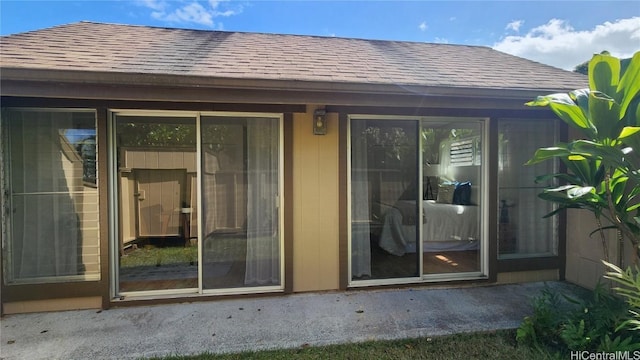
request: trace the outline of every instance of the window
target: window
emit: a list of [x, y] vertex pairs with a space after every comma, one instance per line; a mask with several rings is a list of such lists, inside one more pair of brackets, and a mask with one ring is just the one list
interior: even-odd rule
[[265, 286], [279, 286], [283, 284], [282, 279], [280, 215], [280, 118], [201, 116], [202, 176], [203, 242], [202, 247], [203, 271], [203, 289], [212, 289]]
[[94, 111], [30, 110], [9, 109], [3, 115], [2, 124], [5, 134], [3, 150], [5, 154], [5, 204], [10, 210], [6, 219], [7, 238], [4, 257], [6, 261], [5, 278], [7, 283], [49, 282], [99, 279], [99, 228], [95, 138], [96, 134], [96, 117]]
[[537, 195], [549, 184], [535, 184], [535, 176], [556, 172], [558, 168], [557, 162], [548, 161], [531, 166], [524, 165], [533, 155], [538, 148], [553, 145], [557, 138], [557, 127], [552, 120], [525, 121], [521, 120], [500, 120], [499, 127], [498, 180], [499, 184], [498, 199], [498, 220], [499, 258], [503, 259], [523, 257], [557, 256], [558, 222], [557, 217], [542, 218], [556, 208], [552, 203], [539, 199]]
[[484, 124], [480, 119], [438, 118], [406, 118], [351, 116], [350, 121], [350, 197], [351, 219], [350, 244], [351, 284], [367, 284], [368, 280], [391, 283], [407, 279], [455, 279], [483, 277], [485, 269], [483, 264], [482, 189], [483, 177], [481, 153]]
[[116, 296], [136, 296], [152, 293], [160, 295], [183, 293], [245, 293], [283, 290], [283, 240], [281, 228], [282, 116], [278, 114], [232, 113], [206, 113], [171, 111], [114, 111], [117, 167], [114, 171], [118, 186], [118, 236], [112, 246], [119, 254]]

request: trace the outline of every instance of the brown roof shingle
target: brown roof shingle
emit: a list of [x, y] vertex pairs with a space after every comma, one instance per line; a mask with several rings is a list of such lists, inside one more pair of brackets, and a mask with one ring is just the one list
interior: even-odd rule
[[463, 88], [528, 90], [533, 89], [573, 89], [587, 86], [587, 80], [584, 76], [499, 52], [488, 47], [291, 35], [192, 30], [82, 22], [1, 37], [0, 66], [4, 68], [89, 71], [139, 74], [184, 75], [230, 79], [273, 80]]

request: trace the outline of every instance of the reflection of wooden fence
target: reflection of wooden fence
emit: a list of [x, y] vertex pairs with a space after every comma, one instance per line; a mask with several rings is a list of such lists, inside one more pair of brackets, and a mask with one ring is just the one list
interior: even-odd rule
[[[186, 233], [180, 230], [183, 222], [182, 216], [188, 216], [190, 229], [189, 233], [195, 236], [198, 224], [197, 218], [196, 155], [195, 148], [123, 148], [119, 149], [120, 159], [120, 226], [121, 240], [124, 245], [140, 236], [167, 236]], [[172, 180], [167, 181], [165, 174], [173, 174]], [[183, 206], [191, 211], [181, 215]], [[146, 207], [140, 204], [152, 204]], [[164, 197], [171, 201], [163, 201]], [[181, 176], [175, 175], [176, 170]]]

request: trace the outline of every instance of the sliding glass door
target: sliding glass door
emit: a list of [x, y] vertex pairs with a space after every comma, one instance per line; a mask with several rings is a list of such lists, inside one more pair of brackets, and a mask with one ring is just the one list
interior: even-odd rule
[[418, 242], [417, 224], [421, 221], [416, 200], [419, 192], [418, 181], [418, 121], [393, 121], [362, 119], [353, 119], [351, 123], [351, 241], [352, 279], [357, 280], [414, 277], [419, 276]]
[[119, 263], [119, 292], [126, 292], [194, 288], [198, 288], [198, 246], [192, 246], [191, 236], [197, 236], [197, 189], [195, 185], [196, 171], [196, 116], [160, 114], [154, 116], [118, 114], [115, 120], [115, 134], [117, 157], [117, 183], [119, 187], [119, 223], [120, 237], [118, 241]]
[[403, 118], [352, 116], [350, 120], [350, 203], [351, 213], [350, 244], [351, 282], [366, 284], [368, 280], [389, 283], [426, 278], [477, 277], [482, 275], [483, 233], [482, 213], [483, 165], [482, 160], [483, 120], [444, 118]]
[[202, 204], [203, 215], [202, 232], [202, 251], [203, 289], [211, 289], [267, 286], [278, 286], [282, 284], [281, 278], [280, 189], [279, 170], [281, 165], [279, 148], [280, 138], [279, 118], [264, 118], [203, 116], [201, 120]]
[[240, 288], [268, 290], [282, 289], [282, 241], [280, 221], [281, 165], [281, 117], [256, 114], [234, 116], [202, 113], [133, 111], [114, 113], [115, 165], [117, 169], [115, 181], [118, 191], [117, 229], [119, 234], [115, 248], [118, 254], [116, 294], [130, 295], [156, 293], [236, 291]]
[[428, 275], [438, 274], [477, 273], [481, 271], [482, 207], [482, 165], [482, 124], [478, 122], [461, 121], [423, 120], [421, 131], [423, 142], [423, 159], [422, 163], [424, 191], [422, 201], [425, 220], [422, 229], [423, 274]]

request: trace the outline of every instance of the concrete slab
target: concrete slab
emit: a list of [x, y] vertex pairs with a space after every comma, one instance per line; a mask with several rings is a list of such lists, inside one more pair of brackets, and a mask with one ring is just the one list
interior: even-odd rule
[[[545, 283], [533, 283], [455, 288], [419, 288], [298, 294], [274, 297], [239, 299], [165, 305], [118, 308], [102, 311], [90, 310], [13, 315], [1, 318], [0, 359], [129, 359], [155, 356], [196, 354], [204, 352], [222, 353], [279, 348], [290, 348], [386, 339], [412, 338], [518, 327], [523, 317], [532, 313], [531, 299], [540, 293]], [[580, 291], [576, 286], [561, 282], [547, 282], [546, 286], [569, 293]]]

